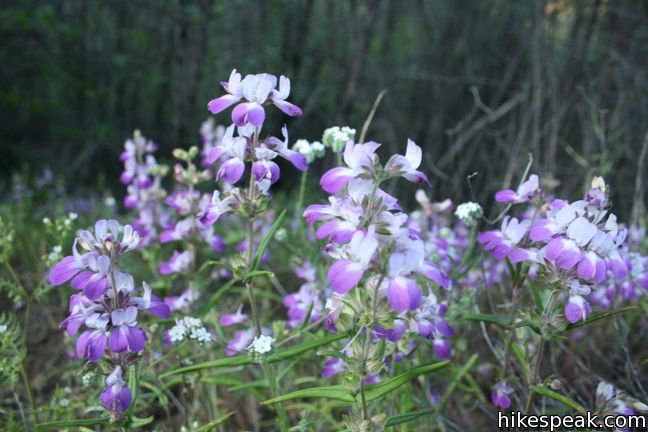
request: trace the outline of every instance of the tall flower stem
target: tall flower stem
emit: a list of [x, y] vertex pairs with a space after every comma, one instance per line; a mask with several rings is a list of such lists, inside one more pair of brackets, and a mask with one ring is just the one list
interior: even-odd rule
[[[257, 210], [254, 203], [254, 195], [255, 177], [251, 170], [250, 175], [248, 190], [249, 217], [247, 223], [247, 239], [246, 260], [248, 272], [254, 271], [254, 258], [255, 254], [254, 245], [254, 219]], [[245, 285], [255, 327], [256, 336], [260, 337], [262, 333], [262, 328], [254, 296], [252, 279], [246, 279]], [[275, 397], [279, 395], [278, 385], [273, 365], [265, 364], [262, 367], [264, 377], [270, 388], [272, 396]], [[287, 432], [289, 428], [288, 420], [284, 404], [281, 402], [276, 405], [276, 409], [278, 417], [281, 432]], [[256, 147], [258, 140], [258, 131], [254, 133], [253, 141], [253, 147]]]
[[[246, 257], [248, 272], [253, 271], [254, 259], [254, 216], [250, 215], [247, 225], [247, 242]], [[261, 325], [254, 297], [252, 280], [246, 279], [245, 284], [249, 303], [251, 308], [253, 320], [255, 325], [257, 337], [261, 336]], [[250, 176], [248, 195], [248, 200], [251, 207], [253, 199], [254, 176], [251, 171]]]

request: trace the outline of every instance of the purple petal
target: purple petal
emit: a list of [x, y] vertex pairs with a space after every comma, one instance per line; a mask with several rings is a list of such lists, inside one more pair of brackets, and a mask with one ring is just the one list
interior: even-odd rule
[[117, 353], [122, 352], [126, 350], [128, 346], [128, 342], [126, 334], [127, 329], [126, 331], [122, 326], [115, 328], [114, 327], [111, 333], [109, 340], [109, 347], [111, 351]]
[[225, 148], [221, 146], [216, 146], [212, 148], [211, 148], [208, 153], [203, 162], [207, 165], [211, 165], [222, 156], [225, 150]]
[[564, 312], [567, 319], [572, 324], [580, 321], [586, 319], [591, 311], [590, 305], [583, 297], [579, 296], [570, 296], [570, 297], [564, 308]]
[[509, 189], [507, 190], [498, 191], [495, 196], [495, 200], [498, 202], [503, 203], [511, 203], [516, 201], [520, 198], [519, 197], [515, 191]]
[[291, 103], [284, 100], [278, 99], [272, 99], [274, 105], [286, 114], [292, 117], [298, 117], [302, 115], [302, 110], [297, 106]]
[[414, 280], [401, 277], [397, 277], [392, 280], [389, 285], [387, 291], [387, 298], [390, 305], [396, 312], [400, 313], [409, 310], [414, 310], [420, 305], [421, 297], [420, 291]]
[[49, 279], [49, 283], [56, 286], [60, 285], [66, 282], [72, 278], [82, 267], [74, 256], [66, 256], [56, 265], [52, 269], [50, 273]]
[[348, 168], [344, 167], [337, 167], [327, 171], [322, 177], [320, 181], [321, 187], [327, 192], [332, 194], [336, 193], [346, 185], [354, 176], [352, 170]]
[[437, 357], [444, 360], [451, 358], [452, 354], [452, 348], [450, 344], [447, 340], [438, 338], [433, 341], [433, 349]]
[[362, 277], [363, 271], [359, 264], [344, 259], [335, 262], [330, 268], [327, 274], [327, 277], [335, 292], [342, 294], [346, 293], [356, 286]]
[[240, 98], [233, 95], [224, 95], [220, 97], [210, 101], [208, 104], [209, 111], [213, 114], [217, 114], [230, 106], [240, 100]]
[[247, 103], [241, 103], [234, 108], [232, 112], [232, 120], [237, 126], [242, 127], [249, 123], [250, 123], [257, 127], [261, 126], [265, 119], [265, 111], [262, 106], [255, 102], [249, 102]]
[[219, 180], [222, 178], [229, 184], [234, 184], [239, 181], [243, 174], [245, 169], [245, 165], [244, 162], [237, 158], [232, 158], [222, 164], [216, 175], [216, 179]]
[[128, 341], [128, 347], [131, 352], [139, 352], [144, 348], [146, 340], [146, 336], [142, 330], [138, 327], [130, 326], [126, 334]]

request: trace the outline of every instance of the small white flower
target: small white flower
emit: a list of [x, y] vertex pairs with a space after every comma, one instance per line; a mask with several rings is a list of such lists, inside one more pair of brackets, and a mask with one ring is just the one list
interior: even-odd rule
[[109, 207], [111, 207], [115, 206], [116, 202], [115, 198], [111, 196], [104, 198], [104, 204]]
[[185, 326], [183, 324], [177, 323], [174, 327], [169, 330], [169, 335], [171, 342], [175, 343], [184, 340], [185, 336], [186, 330]]
[[68, 218], [73, 221], [78, 219], [78, 214], [74, 212], [70, 212], [68, 215]]
[[204, 326], [201, 320], [193, 317], [185, 317], [180, 320], [176, 320], [176, 325], [169, 330], [169, 339], [174, 343], [189, 339], [197, 341], [199, 344], [203, 345], [204, 343], [212, 341], [212, 336]]
[[7, 325], [0, 325], [0, 334], [3, 333], [5, 333], [8, 327]]
[[465, 225], [469, 226], [473, 225], [475, 221], [483, 215], [483, 211], [480, 205], [476, 203], [472, 202], [467, 202], [459, 205], [455, 212], [455, 216], [461, 220]]
[[281, 241], [285, 240], [287, 236], [287, 232], [285, 228], [280, 228], [276, 231], [275, 236], [275, 238], [277, 241]]
[[355, 138], [356, 130], [346, 126], [342, 127], [335, 126], [327, 129], [323, 132], [322, 143], [325, 147], [330, 147], [333, 151], [337, 152], [341, 151], [349, 140], [353, 140]]
[[64, 398], [59, 401], [59, 402], [61, 406], [65, 407], [69, 406], [69, 400], [65, 398]]
[[275, 339], [269, 336], [262, 335], [255, 338], [247, 349], [255, 353], [262, 354], [272, 351], [272, 345], [275, 341]]
[[316, 159], [324, 155], [325, 151], [325, 146], [320, 142], [316, 141], [311, 143], [304, 139], [300, 139], [295, 142], [292, 149], [306, 156], [309, 163], [313, 162]]
[[50, 223], [50, 219], [48, 217], [44, 217], [42, 220], [43, 224], [48, 224]]

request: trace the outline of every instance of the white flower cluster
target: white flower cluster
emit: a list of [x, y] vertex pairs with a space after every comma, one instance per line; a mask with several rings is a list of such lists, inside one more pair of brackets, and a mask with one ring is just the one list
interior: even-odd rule
[[477, 219], [483, 216], [483, 211], [480, 205], [476, 203], [472, 202], [468, 202], [460, 204], [456, 209], [455, 216], [458, 218], [467, 226], [472, 226]]
[[310, 142], [304, 139], [300, 139], [295, 142], [292, 149], [306, 156], [309, 163], [313, 162], [316, 159], [322, 157], [325, 153], [325, 147], [322, 143], [318, 141]]
[[51, 252], [48, 254], [47, 258], [47, 262], [50, 263], [55, 263], [59, 261], [62, 257], [61, 255], [62, 251], [62, 247], [60, 245], [57, 245], [53, 246]]
[[354, 140], [356, 132], [356, 130], [346, 126], [342, 127], [335, 126], [327, 129], [323, 132], [322, 142], [325, 147], [330, 147], [335, 152], [340, 152], [345, 146], [348, 140]]
[[272, 345], [275, 341], [275, 339], [269, 336], [262, 335], [255, 338], [251, 344], [246, 348], [253, 353], [262, 354], [269, 353], [272, 349]]
[[201, 320], [193, 317], [184, 317], [184, 318], [176, 321], [176, 325], [169, 330], [169, 335], [171, 342], [176, 343], [188, 339], [194, 340], [201, 344], [212, 341], [212, 337], [211, 335], [204, 326]]

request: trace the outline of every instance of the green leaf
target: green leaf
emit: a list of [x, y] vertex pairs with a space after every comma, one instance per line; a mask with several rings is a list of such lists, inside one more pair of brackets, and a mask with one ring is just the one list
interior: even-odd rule
[[503, 328], [507, 327], [509, 322], [509, 318], [501, 315], [476, 314], [475, 314], [468, 314], [463, 316], [463, 319], [469, 321], [480, 321], [489, 323], [494, 324]]
[[260, 270], [254, 270], [245, 275], [243, 278], [244, 281], [250, 280], [255, 278], [259, 276], [267, 275], [270, 276], [274, 276], [274, 274], [272, 271]]
[[449, 365], [449, 361], [446, 360], [441, 362], [433, 363], [417, 367], [397, 376], [382, 382], [367, 387], [365, 395], [367, 401], [375, 400], [392, 391], [421, 375], [441, 369]]
[[[335, 385], [331, 386], [317, 387], [303, 389], [273, 398], [264, 402], [264, 404], [269, 404], [302, 398], [318, 398], [333, 399], [351, 403], [356, 402], [356, 397], [347, 386], [340, 385]], [[400, 375], [380, 383], [367, 387], [365, 395], [367, 401], [372, 401], [392, 391], [415, 378], [423, 374], [440, 369], [448, 365], [449, 361], [443, 361], [422, 366], [412, 369]]]
[[566, 330], [574, 330], [574, 329], [589, 325], [599, 320], [613, 316], [617, 314], [626, 312], [632, 310], [637, 309], [637, 306], [630, 306], [619, 309], [603, 313], [593, 314], [585, 320], [572, 324], [567, 325]]
[[567, 406], [577, 411], [582, 414], [586, 414], [585, 408], [576, 402], [566, 396], [562, 395], [551, 390], [546, 387], [535, 385], [530, 386], [530, 390], [539, 394], [553, 399], [558, 401]]
[[[311, 350], [346, 337], [347, 333], [336, 333], [330, 335], [284, 349], [281, 349], [267, 358], [267, 363], [272, 363], [292, 358], [300, 355]], [[242, 366], [252, 364], [251, 359], [246, 355], [239, 355], [232, 357], [224, 358], [192, 365], [165, 372], [160, 375], [161, 378], [183, 373], [193, 372], [206, 369]]]
[[134, 406], [137, 399], [139, 384], [138, 386], [139, 381], [138, 364], [134, 363], [128, 370], [129, 376], [128, 386], [131, 391], [132, 395], [132, 399], [133, 403], [132, 402], [128, 410], [129, 414], [134, 408]]
[[261, 259], [264, 253], [267, 248], [269, 243], [275, 234], [282, 224], [286, 214], [285, 208], [279, 215], [273, 224], [270, 229], [261, 242], [258, 249], [257, 249], [252, 270], [253, 271], [257, 270], [260, 264]]
[[133, 416], [132, 416], [127, 421], [125, 426], [129, 428], [138, 428], [149, 424], [153, 422], [155, 417], [151, 416], [150, 416], [146, 418], [140, 418]]
[[342, 385], [332, 385], [334, 386], [314, 387], [300, 390], [276, 397], [266, 401], [262, 404], [271, 404], [295, 399], [306, 398], [318, 398], [333, 399], [352, 403], [356, 400], [347, 387]]
[[72, 427], [89, 426], [102, 425], [109, 424], [110, 418], [108, 417], [101, 417], [103, 418], [87, 419], [83, 419], [61, 420], [42, 423], [36, 425], [36, 430], [58, 429]]
[[229, 412], [229, 413], [217, 419], [206, 424], [201, 426], [194, 430], [194, 432], [207, 432], [211, 430], [216, 426], [220, 425], [222, 423], [234, 414], [234, 412]]
[[401, 414], [390, 416], [386, 424], [386, 427], [391, 427], [395, 426], [415, 420], [423, 416], [428, 415], [434, 412], [430, 410], [423, 410], [421, 411], [415, 411], [408, 413]]

